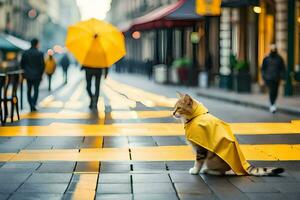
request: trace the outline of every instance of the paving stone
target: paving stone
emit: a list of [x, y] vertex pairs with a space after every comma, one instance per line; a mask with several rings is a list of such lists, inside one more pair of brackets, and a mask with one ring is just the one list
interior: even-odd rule
[[293, 182], [289, 183], [288, 182], [284, 183], [272, 183], [272, 187], [276, 188], [278, 190], [283, 193], [300, 193], [300, 182]]
[[288, 173], [297, 180], [300, 181], [300, 171], [293, 170], [289, 170]]
[[25, 182], [25, 180], [32, 174], [28, 173], [20, 173], [18, 174], [0, 174], [0, 184], [3, 183], [21, 183]]
[[153, 139], [159, 147], [160, 146], [164, 146], [181, 145], [185, 145], [185, 144], [179, 137], [175, 136], [156, 136], [154, 137], [153, 138]]
[[144, 194], [156, 194], [171, 193], [175, 193], [175, 191], [172, 184], [170, 183], [154, 183], [156, 184], [150, 183], [135, 183], [137, 184], [133, 184], [133, 193]]
[[131, 200], [133, 199], [132, 194], [97, 194], [96, 196], [96, 200]]
[[200, 176], [198, 175], [192, 175], [187, 172], [185, 173], [176, 173], [171, 172], [170, 175], [172, 182], [177, 183], [204, 183], [204, 182]]
[[16, 153], [20, 151], [20, 149], [18, 148], [13, 147], [9, 146], [2, 146], [1, 144], [0, 149], [0, 153]]
[[164, 162], [141, 162], [139, 163], [133, 163], [133, 171], [164, 171], [166, 170], [166, 166]]
[[173, 194], [135, 194], [134, 197], [135, 200], [175, 200], [179, 198], [175, 194], [171, 193]]
[[32, 162], [9, 162], [5, 163], [1, 168], [3, 169], [7, 168], [5, 169], [32, 169], [34, 170], [38, 168], [41, 164], [42, 163]]
[[74, 170], [75, 166], [75, 162], [62, 162], [60, 163], [42, 163], [42, 165], [38, 168], [37, 172], [40, 173], [45, 173], [43, 172], [50, 173], [48, 172], [57, 173], [72, 173]]
[[62, 194], [51, 194], [35, 193], [25, 193], [27, 194], [21, 193], [14, 193], [10, 199], [11, 200], [61, 200], [62, 198]]
[[75, 167], [75, 172], [92, 172], [96, 173], [100, 171], [99, 170], [100, 163], [96, 161], [97, 162], [77, 162], [76, 169]]
[[100, 175], [99, 173], [99, 178], [98, 182], [102, 184], [103, 183], [126, 183], [130, 184], [131, 183], [131, 179], [130, 174], [121, 173], [123, 174], [117, 173], [101, 173]]
[[218, 199], [215, 195], [211, 194], [181, 194], [179, 193], [178, 195], [180, 199], [181, 200], [218, 200]]
[[284, 195], [284, 198], [282, 199], [287, 200], [299, 200], [300, 198], [300, 194], [298, 193], [287, 193], [282, 195]]
[[269, 135], [237, 135], [237, 137], [239, 141], [240, 144], [300, 144], [300, 135], [298, 134], [286, 134], [282, 135], [276, 134], [271, 134]]
[[219, 176], [215, 176], [205, 175], [202, 174], [201, 176], [205, 182], [208, 186], [219, 199], [226, 200], [245, 200], [249, 198], [226, 179], [226, 177]]
[[17, 191], [17, 192], [24, 193], [44, 193], [63, 194], [67, 188], [68, 184], [66, 183], [62, 184], [62, 183], [51, 184], [29, 183], [24, 183]]
[[0, 200], [7, 200], [9, 196], [9, 194], [0, 194]]
[[279, 192], [279, 190], [274, 188], [273, 185], [272, 183], [272, 185], [268, 183], [262, 182], [257, 182], [255, 183], [245, 177], [233, 177], [227, 179], [240, 190], [243, 192], [256, 193], [261, 193], [259, 192], [266, 193], [274, 193]]
[[129, 184], [98, 184], [97, 191], [97, 193], [106, 194], [131, 194], [131, 185]]
[[132, 174], [132, 176], [133, 184], [138, 183], [167, 183], [171, 182], [170, 177], [169, 178], [168, 174]]
[[130, 164], [114, 163], [109, 163], [101, 162], [100, 171], [100, 172], [113, 173], [127, 173], [131, 171], [131, 166]]
[[104, 148], [119, 147], [127, 147], [128, 145], [128, 141], [127, 137], [110, 137], [108, 136], [103, 138], [103, 146]]
[[29, 183], [69, 183], [71, 179], [72, 175], [71, 173], [33, 173], [26, 182]]
[[174, 184], [177, 192], [183, 194], [210, 194], [211, 192], [207, 185], [202, 183], [176, 183]]
[[90, 137], [85, 137], [83, 142], [80, 147], [83, 148], [102, 148], [102, 137], [94, 136], [96, 137], [92, 137], [88, 136]]
[[0, 183], [0, 193], [2, 193], [7, 194], [12, 193], [17, 190], [17, 188], [22, 184], [20, 183]]
[[279, 193], [245, 193], [249, 198], [251, 200], [281, 200], [286, 199], [283, 194]]
[[194, 163], [193, 161], [174, 161], [172, 162], [166, 162], [166, 164], [169, 170], [173, 170], [184, 171], [188, 172], [191, 167], [193, 167]]
[[12, 174], [27, 173], [31, 173], [35, 172], [35, 169], [33, 168], [2, 168], [1, 166], [0, 170], [0, 174]]

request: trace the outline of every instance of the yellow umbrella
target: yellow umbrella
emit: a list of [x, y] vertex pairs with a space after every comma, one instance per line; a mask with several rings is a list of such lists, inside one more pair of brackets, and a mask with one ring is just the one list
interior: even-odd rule
[[90, 67], [101, 68], [109, 67], [123, 57], [126, 53], [124, 36], [117, 28], [110, 24], [106, 22], [100, 20], [94, 19], [89, 20], [80, 22], [76, 24], [69, 27], [68, 30], [66, 42], [66, 46], [69, 50], [73, 54], [80, 64]]

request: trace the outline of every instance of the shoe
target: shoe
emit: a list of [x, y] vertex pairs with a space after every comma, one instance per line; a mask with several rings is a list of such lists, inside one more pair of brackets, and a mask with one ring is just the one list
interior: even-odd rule
[[36, 107], [31, 107], [31, 112], [36, 112], [37, 111]]
[[89, 107], [91, 110], [93, 107], [93, 100], [91, 99]]
[[276, 105], [271, 105], [269, 109], [271, 113], [274, 113], [272, 114], [276, 113], [277, 109]]

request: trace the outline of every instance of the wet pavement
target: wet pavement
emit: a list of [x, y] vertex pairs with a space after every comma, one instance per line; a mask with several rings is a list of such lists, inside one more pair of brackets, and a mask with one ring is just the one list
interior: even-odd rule
[[87, 108], [89, 101], [85, 92], [85, 85], [83, 81], [73, 82], [41, 99], [38, 114], [22, 113], [21, 120], [5, 127], [0, 127], [0, 199], [85, 199], [121, 200], [190, 199], [226, 199], [230, 200], [241, 199], [292, 199], [300, 199], [300, 125], [297, 116], [282, 114], [272, 115], [262, 110], [219, 102], [203, 98], [199, 99], [209, 107], [210, 111], [230, 123], [240, 143], [246, 158], [252, 163], [258, 166], [277, 166], [284, 167], [287, 171], [280, 177], [216, 176], [205, 175], [193, 176], [188, 173], [193, 164], [194, 155], [185, 140], [183, 126], [171, 116], [172, 106], [176, 100], [176, 90], [194, 95], [198, 89], [179, 87], [161, 86], [142, 78], [129, 75], [113, 75], [103, 85], [97, 112], [91, 112]]

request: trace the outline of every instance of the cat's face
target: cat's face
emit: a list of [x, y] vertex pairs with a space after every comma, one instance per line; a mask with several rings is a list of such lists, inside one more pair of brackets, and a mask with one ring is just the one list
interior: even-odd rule
[[192, 115], [194, 110], [193, 107], [193, 100], [189, 95], [185, 94], [185, 95], [178, 93], [179, 97], [179, 99], [175, 105], [173, 112], [173, 116], [176, 118], [182, 118], [186, 119], [191, 115]]

